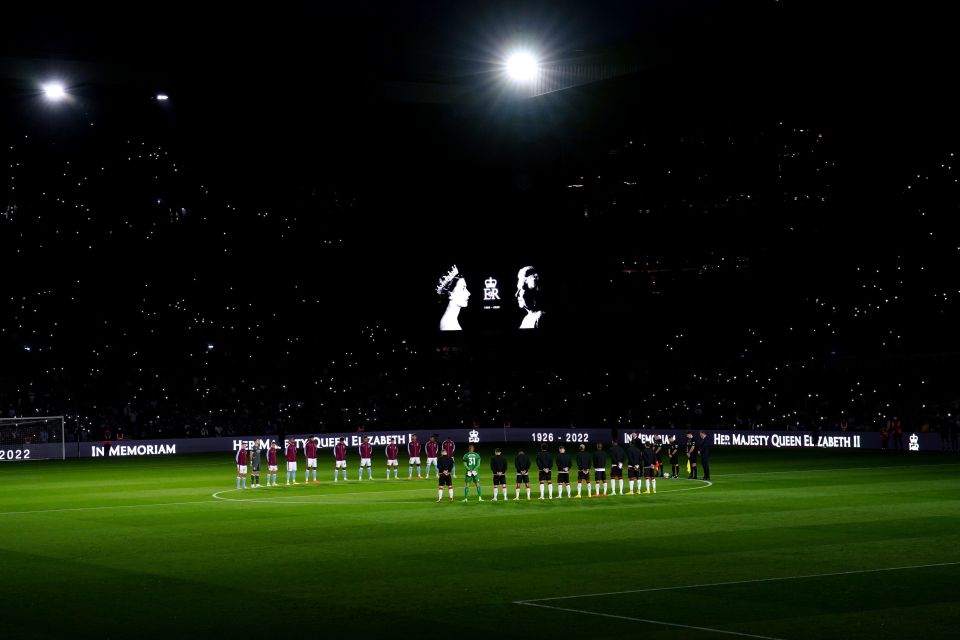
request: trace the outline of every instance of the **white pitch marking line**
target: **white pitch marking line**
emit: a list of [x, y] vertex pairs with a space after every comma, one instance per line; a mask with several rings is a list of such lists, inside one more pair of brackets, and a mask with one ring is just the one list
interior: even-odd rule
[[617, 595], [653, 592], [701, 588], [781, 581], [852, 575], [939, 567], [960, 565], [960, 561], [869, 569], [827, 573], [765, 578], [736, 581], [730, 581], [640, 589], [614, 592], [606, 592], [553, 597], [518, 601], [513, 604], [531, 604], [540, 602]]
[[188, 501], [168, 503], [137, 504], [133, 505], [112, 505], [88, 507], [64, 508], [18, 511], [0, 512], [0, 516], [9, 515], [47, 513], [100, 510], [113, 509], [136, 508], [183, 505], [204, 504], [213, 504], [213, 501], [208, 499], [200, 501]]
[[533, 602], [525, 601], [513, 603], [529, 606], [561, 611], [585, 614], [617, 619], [647, 623], [652, 624], [686, 629], [703, 631], [721, 634], [765, 640], [782, 640], [769, 636], [764, 636], [720, 629], [688, 625], [612, 614], [603, 613], [594, 611], [539, 604]]

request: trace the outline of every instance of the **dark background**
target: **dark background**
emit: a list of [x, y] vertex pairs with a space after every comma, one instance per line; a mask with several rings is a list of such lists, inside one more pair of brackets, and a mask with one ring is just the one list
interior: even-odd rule
[[[949, 158], [956, 147], [952, 16], [936, 3], [894, 7], [785, 2], [416, 3], [295, 4], [223, 11], [176, 3], [121, 11], [90, 7], [11, 8], [0, 54], [4, 167], [11, 171], [0, 203], [3, 270], [0, 399], [8, 414], [65, 413], [79, 427], [125, 426], [138, 432], [274, 429], [284, 421], [336, 430], [359, 424], [599, 424], [829, 426], [847, 415], [862, 428], [876, 428], [894, 415], [947, 429], [956, 414], [956, 175]], [[440, 336], [432, 285], [461, 254], [474, 263], [490, 260], [547, 265], [555, 320], [538, 335], [498, 332]], [[532, 42], [546, 61], [583, 61], [596, 80], [526, 99], [505, 89], [499, 65], [510, 42]], [[50, 106], [38, 95], [37, 84], [54, 75], [65, 78], [72, 102]]]

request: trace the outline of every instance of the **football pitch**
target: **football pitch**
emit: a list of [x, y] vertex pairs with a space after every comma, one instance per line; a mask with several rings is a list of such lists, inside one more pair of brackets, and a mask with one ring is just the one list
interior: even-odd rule
[[[712, 458], [712, 484], [685, 479], [658, 481], [658, 494], [539, 502], [535, 484], [532, 501], [492, 503], [491, 472], [482, 472], [484, 502], [463, 503], [462, 464], [455, 482], [455, 502], [438, 504], [435, 480], [385, 480], [383, 461], [375, 458], [375, 480], [356, 481], [356, 458], [350, 460], [350, 482], [333, 484], [333, 458], [321, 457], [320, 484], [303, 486], [302, 460], [298, 486], [235, 490], [232, 455], [0, 464], [0, 557], [5, 578], [1, 638], [322, 637], [335, 634], [353, 637], [706, 638], [947, 638], [960, 626], [960, 460], [956, 456], [833, 451], [799, 452], [716, 449]], [[486, 470], [491, 451], [481, 450]]]

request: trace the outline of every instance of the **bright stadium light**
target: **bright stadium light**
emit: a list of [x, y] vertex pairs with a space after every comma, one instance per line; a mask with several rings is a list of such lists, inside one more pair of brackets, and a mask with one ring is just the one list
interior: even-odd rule
[[42, 86], [43, 91], [46, 98], [51, 101], [60, 101], [66, 97], [66, 92], [62, 83], [54, 81], [47, 83]]
[[538, 63], [534, 55], [527, 51], [518, 51], [511, 54], [506, 61], [506, 71], [508, 76], [512, 79], [519, 82], [527, 82], [533, 80], [537, 75], [539, 68]]

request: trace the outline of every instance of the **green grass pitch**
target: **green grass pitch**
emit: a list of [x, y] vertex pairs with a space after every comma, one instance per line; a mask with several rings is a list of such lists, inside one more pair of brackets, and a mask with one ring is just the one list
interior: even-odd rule
[[957, 456], [855, 452], [717, 451], [713, 452], [713, 486], [684, 479], [660, 481], [658, 494], [597, 499], [491, 503], [490, 471], [482, 474], [485, 502], [462, 503], [462, 465], [456, 480], [456, 503], [437, 504], [435, 481], [384, 480], [383, 460], [375, 460], [375, 481], [356, 482], [356, 459], [350, 460], [350, 482], [333, 485], [333, 459], [321, 458], [321, 485], [235, 490], [232, 455], [0, 464], [0, 561], [5, 579], [0, 638], [202, 638], [342, 637], [661, 638], [947, 638], [960, 628], [960, 463]]

